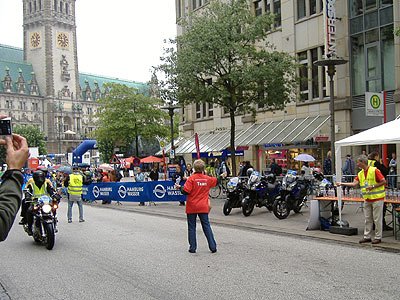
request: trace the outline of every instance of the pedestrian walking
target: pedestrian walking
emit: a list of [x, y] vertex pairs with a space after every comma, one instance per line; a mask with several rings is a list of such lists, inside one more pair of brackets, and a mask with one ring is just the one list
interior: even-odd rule
[[83, 215], [83, 207], [81, 195], [82, 195], [83, 176], [80, 172], [78, 167], [74, 165], [73, 169], [73, 173], [68, 176], [64, 182], [64, 186], [68, 188], [68, 195], [69, 193], [68, 202], [68, 210], [67, 215], [68, 223], [72, 223], [72, 209], [74, 202], [78, 202], [77, 203], [79, 210], [79, 222], [85, 222]]
[[[137, 169], [137, 173], [135, 177], [135, 181], [138, 182], [144, 182], [145, 180], [145, 178], [144, 173], [143, 173], [141, 168], [139, 166]], [[139, 206], [145, 206], [145, 202], [140, 201]]]
[[388, 179], [389, 183], [389, 187], [393, 189], [397, 188], [397, 168], [396, 153], [392, 153], [392, 157], [389, 163], [389, 177]]
[[[385, 194], [385, 187], [386, 181], [380, 170], [378, 168], [368, 165], [368, 158], [364, 155], [362, 155], [357, 158], [356, 164], [361, 170], [352, 183], [337, 182], [337, 186], [355, 187], [360, 186], [362, 195], [364, 199], [364, 212], [365, 218], [364, 237], [358, 243], [365, 243], [372, 242], [372, 244], [377, 244], [381, 243], [383, 227], [383, 206]], [[371, 238], [372, 234], [373, 224], [375, 224], [375, 236], [373, 240]]]
[[[342, 172], [344, 176], [344, 182], [352, 182], [355, 174], [355, 163], [350, 154], [347, 154], [346, 157], [343, 168], [342, 167]], [[343, 190], [344, 192], [346, 188], [348, 194], [350, 189], [349, 187], [345, 188], [344, 186]]]
[[209, 250], [213, 253], [217, 252], [217, 247], [209, 220], [209, 212], [211, 208], [209, 198], [209, 190], [217, 185], [217, 178], [209, 176], [204, 174], [205, 168], [205, 163], [199, 159], [193, 163], [194, 173], [188, 179], [184, 185], [175, 184], [176, 188], [181, 190], [183, 194], [187, 195], [187, 202], [186, 209], [188, 228], [189, 253], [196, 253], [197, 248], [196, 231], [196, 220], [198, 215], [201, 222], [202, 228], [208, 242]]
[[324, 161], [323, 166], [323, 174], [326, 175], [332, 175], [332, 166], [331, 153], [332, 152], [328, 151], [327, 156]]

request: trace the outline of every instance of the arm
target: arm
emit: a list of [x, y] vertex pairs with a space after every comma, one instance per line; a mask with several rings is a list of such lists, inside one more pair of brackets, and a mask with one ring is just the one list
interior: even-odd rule
[[336, 182], [336, 185], [339, 186], [354, 187], [352, 188], [359, 186], [359, 184], [358, 177], [356, 177], [353, 182], [349, 183], [343, 182]]
[[7, 156], [6, 161], [9, 169], [3, 176], [3, 181], [0, 187], [0, 241], [5, 241], [12, 226], [16, 215], [20, 206], [22, 197], [22, 192], [21, 190], [23, 182], [23, 176], [20, 170], [25, 164], [29, 156], [28, 146], [26, 139], [18, 135], [14, 134], [11, 136], [7, 136], [5, 140], [0, 139], [0, 144], [6, 145]]

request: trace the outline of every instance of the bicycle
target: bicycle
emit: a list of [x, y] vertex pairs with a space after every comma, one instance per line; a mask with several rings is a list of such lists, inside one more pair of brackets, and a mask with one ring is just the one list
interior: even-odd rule
[[227, 189], [226, 184], [228, 180], [229, 179], [225, 178], [220, 180], [222, 181], [218, 183], [215, 187], [211, 188], [209, 192], [209, 196], [214, 199], [219, 197], [221, 194], [222, 193], [226, 195]]

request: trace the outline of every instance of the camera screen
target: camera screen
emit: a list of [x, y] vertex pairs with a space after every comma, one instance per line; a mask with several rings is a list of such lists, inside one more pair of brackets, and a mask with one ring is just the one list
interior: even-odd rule
[[9, 118], [4, 119], [0, 120], [0, 135], [10, 135], [12, 134], [11, 125], [11, 119]]

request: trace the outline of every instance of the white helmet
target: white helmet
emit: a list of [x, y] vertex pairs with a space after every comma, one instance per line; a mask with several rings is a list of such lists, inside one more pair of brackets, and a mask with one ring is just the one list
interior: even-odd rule
[[253, 168], [249, 168], [246, 172], [247, 176], [250, 177], [250, 176], [253, 172], [254, 171]]

